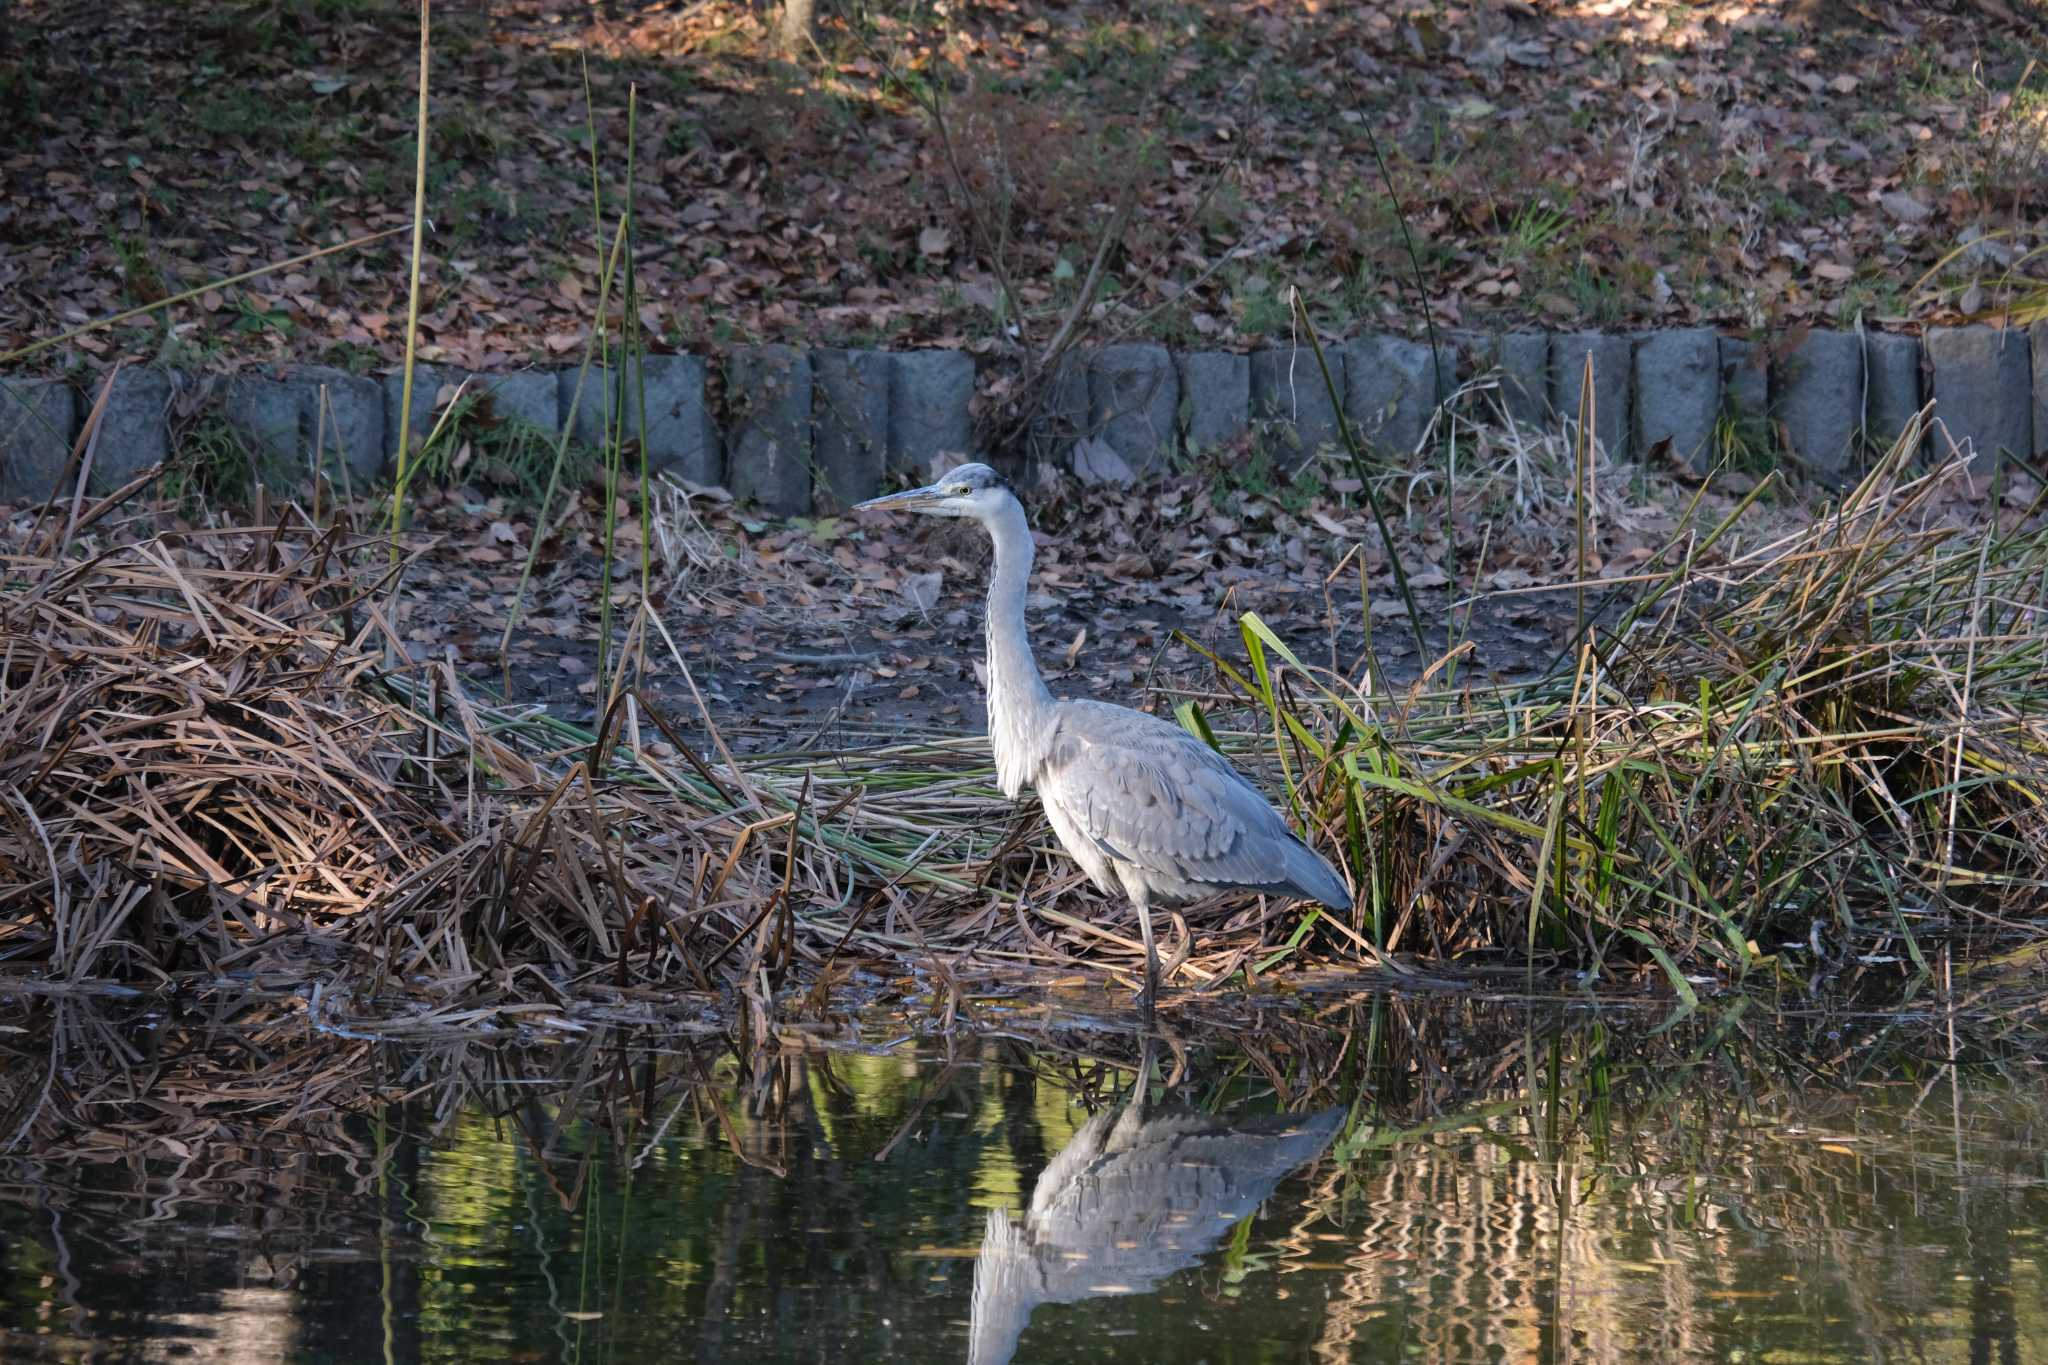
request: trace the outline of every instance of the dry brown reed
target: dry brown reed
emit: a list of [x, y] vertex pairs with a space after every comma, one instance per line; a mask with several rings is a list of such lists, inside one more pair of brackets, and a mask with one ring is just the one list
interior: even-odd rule
[[[959, 748], [863, 754], [860, 768], [785, 758], [743, 770], [711, 733], [712, 762], [675, 725], [628, 694], [613, 713], [687, 757], [669, 768], [632, 746], [605, 745], [479, 702], [451, 666], [405, 664], [387, 590], [391, 575], [372, 540], [274, 528], [170, 535], [90, 554], [15, 554], [0, 567], [0, 960], [63, 981], [119, 980], [156, 985], [226, 974], [273, 980], [318, 978], [325, 1008], [349, 1014], [358, 1000], [415, 993], [478, 1015], [588, 1001], [743, 985], [763, 992], [863, 958], [979, 938], [986, 902], [957, 923], [899, 882], [965, 891], [987, 871], [974, 831], [1002, 827], [1010, 815], [976, 756]], [[589, 759], [601, 750], [624, 758], [594, 775]], [[452, 1017], [443, 1008], [412, 1019], [421, 1028]], [[405, 1031], [405, 1018], [382, 1017], [385, 1032]]]
[[12, 555], [0, 565], [0, 833], [0, 954], [65, 978], [159, 979], [181, 970], [235, 971], [284, 934], [322, 941], [334, 923], [370, 908], [395, 874], [429, 855], [446, 826], [397, 773], [407, 720], [365, 684], [378, 667], [379, 610], [346, 568], [355, 550], [337, 534], [306, 537], [248, 533], [190, 533], [90, 555]]

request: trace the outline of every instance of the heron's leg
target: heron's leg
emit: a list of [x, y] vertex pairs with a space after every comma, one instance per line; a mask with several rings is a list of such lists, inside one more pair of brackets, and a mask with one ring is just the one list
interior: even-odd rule
[[1139, 920], [1142, 938], [1146, 954], [1146, 969], [1145, 986], [1140, 996], [1147, 1027], [1151, 1024], [1158, 986], [1159, 967], [1148, 902], [1144, 896], [1134, 898]]

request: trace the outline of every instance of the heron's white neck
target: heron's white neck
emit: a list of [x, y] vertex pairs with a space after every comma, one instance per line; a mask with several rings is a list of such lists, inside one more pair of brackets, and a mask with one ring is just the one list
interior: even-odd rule
[[1000, 789], [1012, 798], [1035, 774], [1048, 743], [1053, 702], [1033, 657], [1025, 619], [1025, 607], [1034, 552], [1032, 536], [1021, 504], [1008, 496], [984, 522], [994, 544], [994, 570], [988, 591], [986, 620], [989, 729]]

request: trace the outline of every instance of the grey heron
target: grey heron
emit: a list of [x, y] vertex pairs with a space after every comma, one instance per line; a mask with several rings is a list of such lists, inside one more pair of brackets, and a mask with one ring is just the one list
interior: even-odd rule
[[1053, 698], [1042, 679], [1031, 649], [1024, 613], [1035, 546], [1023, 507], [1002, 477], [984, 464], [970, 463], [951, 470], [934, 484], [865, 501], [857, 509], [906, 511], [978, 521], [995, 546], [986, 613], [988, 727], [999, 787], [1010, 798], [1031, 784], [1060, 843], [1105, 895], [1121, 889], [1136, 909], [1146, 956], [1146, 983], [1141, 999], [1148, 1014], [1156, 997], [1159, 969], [1150, 911], [1154, 904], [1182, 902], [1227, 889], [1249, 890], [1319, 902], [1334, 911], [1351, 908], [1351, 895], [1335, 868], [1294, 833], [1257, 787], [1209, 745], [1170, 721], [1111, 703]]

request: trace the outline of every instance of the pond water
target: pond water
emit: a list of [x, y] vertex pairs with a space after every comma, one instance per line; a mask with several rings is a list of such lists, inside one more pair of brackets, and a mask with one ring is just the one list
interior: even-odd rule
[[953, 1040], [871, 1035], [861, 1047], [734, 1048], [725, 1038], [614, 1034], [397, 1044], [331, 1037], [263, 1009], [191, 1019], [42, 1002], [10, 1024], [0, 1183], [0, 1360], [455, 1362], [886, 1361], [2022, 1361], [2047, 1359], [2048, 1088], [2028, 1046], [1933, 1017], [1786, 1017], [1737, 1003], [1678, 1019], [1523, 1001], [1330, 995], [1241, 1028], [1176, 1026], [1148, 1044], [1106, 1018], [1012, 1010]]

